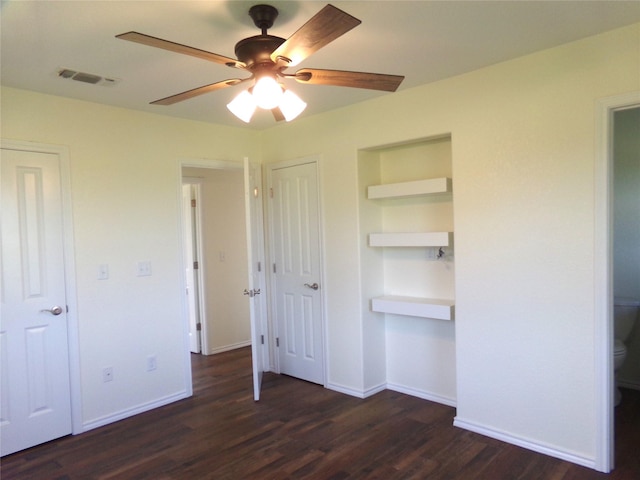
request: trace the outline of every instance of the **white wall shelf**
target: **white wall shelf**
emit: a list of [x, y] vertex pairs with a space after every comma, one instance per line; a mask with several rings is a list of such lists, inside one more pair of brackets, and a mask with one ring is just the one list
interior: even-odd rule
[[442, 178], [425, 179], [421, 180], [407, 182], [378, 185], [369, 186], [367, 190], [368, 199], [402, 198], [403, 197], [428, 195], [448, 193], [452, 192], [452, 183], [451, 178], [442, 177]]
[[453, 232], [423, 232], [421, 233], [373, 233], [369, 234], [369, 246], [374, 247], [446, 247], [452, 245], [453, 237]]
[[377, 312], [420, 317], [444, 320], [454, 320], [454, 300], [422, 298], [399, 296], [383, 296], [371, 299], [372, 311]]

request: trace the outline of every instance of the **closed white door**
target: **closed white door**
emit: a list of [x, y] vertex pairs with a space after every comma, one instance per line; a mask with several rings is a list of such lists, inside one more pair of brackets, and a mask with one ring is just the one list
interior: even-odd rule
[[45, 153], [3, 149], [1, 159], [1, 182], [2, 214], [1, 222], [2, 296], [2, 310], [0, 332], [1, 454], [6, 455], [72, 433], [71, 413], [67, 313], [65, 287], [61, 185], [58, 155]]
[[273, 249], [274, 307], [277, 326], [277, 347], [280, 372], [315, 383], [324, 384], [324, 361], [321, 281], [321, 268], [317, 164], [312, 162], [272, 169], [271, 177]]

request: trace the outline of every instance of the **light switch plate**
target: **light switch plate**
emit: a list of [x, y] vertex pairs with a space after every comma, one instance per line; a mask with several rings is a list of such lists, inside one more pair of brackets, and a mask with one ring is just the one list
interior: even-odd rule
[[137, 276], [151, 276], [152, 272], [151, 269], [151, 265], [150, 261], [139, 261], [137, 265]]

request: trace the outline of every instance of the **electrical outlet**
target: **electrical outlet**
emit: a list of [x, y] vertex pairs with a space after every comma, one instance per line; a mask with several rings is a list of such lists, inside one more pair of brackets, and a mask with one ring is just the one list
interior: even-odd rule
[[139, 261], [137, 265], [137, 276], [151, 276], [151, 265], [150, 261]]
[[151, 355], [147, 357], [147, 371], [153, 371], [157, 369], [157, 359], [156, 355]]
[[113, 381], [113, 367], [105, 367], [102, 373], [103, 377], [103, 381], [104, 383]]
[[99, 265], [97, 278], [100, 280], [105, 280], [109, 278], [109, 268], [108, 264], [103, 264]]

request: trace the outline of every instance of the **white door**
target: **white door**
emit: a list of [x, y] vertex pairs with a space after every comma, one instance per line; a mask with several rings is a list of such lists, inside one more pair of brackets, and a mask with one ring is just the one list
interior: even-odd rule
[[201, 324], [199, 316], [199, 295], [197, 272], [198, 267], [196, 251], [197, 252], [196, 242], [197, 236], [195, 233], [195, 205], [196, 199], [192, 194], [193, 188], [191, 184], [182, 184], [183, 213], [184, 257], [186, 289], [189, 323], [189, 337], [190, 351], [193, 353], [201, 353]]
[[254, 400], [259, 401], [262, 377], [264, 370], [264, 355], [265, 351], [264, 338], [266, 329], [264, 328], [265, 308], [263, 281], [264, 276], [263, 271], [264, 257], [262, 220], [261, 183], [261, 171], [259, 166], [253, 165], [245, 157], [244, 166], [246, 228], [248, 267], [248, 287], [244, 293], [249, 297], [249, 305], [251, 329], [252, 363], [253, 372]]
[[271, 180], [273, 248], [274, 306], [277, 328], [279, 372], [316, 383], [324, 384], [324, 364], [321, 280], [320, 240], [317, 172], [317, 164], [313, 162], [272, 169]]
[[5, 455], [72, 433], [71, 415], [70, 380], [63, 244], [61, 187], [59, 157], [55, 154], [3, 149], [1, 159], [1, 182], [2, 214], [1, 222], [2, 296], [2, 310], [0, 330], [1, 454]]

